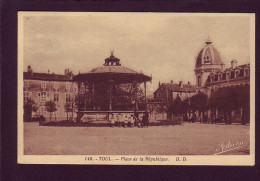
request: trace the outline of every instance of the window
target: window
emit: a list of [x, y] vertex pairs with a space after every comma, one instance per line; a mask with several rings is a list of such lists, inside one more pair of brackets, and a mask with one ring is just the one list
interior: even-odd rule
[[39, 92], [38, 95], [38, 100], [41, 101], [46, 101], [46, 98], [49, 98], [49, 93], [43, 92]]
[[82, 86], [80, 88], [80, 94], [84, 94], [85, 88], [86, 87]]
[[207, 54], [204, 58], [204, 62], [206, 63], [210, 63], [210, 56], [208, 55]]
[[238, 78], [239, 76], [239, 71], [236, 71], [236, 73], [235, 77]]
[[66, 94], [66, 102], [71, 102], [72, 100], [71, 101], [72, 97], [71, 94], [67, 93]]
[[226, 75], [227, 79], [230, 79], [230, 73], [227, 73]]
[[32, 92], [26, 92], [28, 91], [24, 92], [24, 102], [28, 102], [31, 98], [31, 96]]
[[69, 90], [70, 88], [70, 82], [66, 82], [66, 90]]
[[215, 75], [214, 77], [214, 81], [218, 81], [218, 75]]
[[198, 81], [198, 86], [201, 86], [201, 76], [198, 76], [197, 80], [198, 79], [198, 80], [197, 83]]
[[226, 80], [226, 75], [227, 74], [223, 73], [222, 78], [222, 80]]
[[244, 75], [244, 70], [241, 69], [240, 71], [240, 75], [238, 76], [243, 77]]
[[220, 75], [219, 73], [218, 78], [219, 76], [218, 81], [221, 81], [221, 74]]
[[73, 83], [74, 89], [75, 94], [77, 91], [77, 84], [75, 83]]
[[45, 89], [46, 87], [46, 82], [41, 82], [41, 88]]
[[59, 102], [59, 93], [54, 93], [54, 101]]
[[29, 81], [24, 81], [24, 87], [29, 87]]
[[54, 88], [55, 90], [59, 89], [59, 84], [58, 83], [54, 83]]
[[234, 79], [235, 78], [235, 74], [233, 70], [231, 73], [231, 79]]

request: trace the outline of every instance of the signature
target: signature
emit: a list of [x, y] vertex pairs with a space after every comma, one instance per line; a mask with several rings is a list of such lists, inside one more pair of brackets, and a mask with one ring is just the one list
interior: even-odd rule
[[220, 148], [218, 148], [216, 149], [216, 153], [213, 155], [216, 155], [226, 152], [237, 149], [243, 147], [247, 145], [248, 144], [242, 141], [233, 142], [229, 141], [228, 141], [227, 143], [223, 142], [220, 144]]

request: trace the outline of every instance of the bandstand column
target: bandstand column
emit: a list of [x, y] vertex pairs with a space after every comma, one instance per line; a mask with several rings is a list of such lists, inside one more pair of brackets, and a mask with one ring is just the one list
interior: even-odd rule
[[112, 111], [112, 94], [113, 84], [113, 80], [109, 80], [108, 83], [109, 81], [109, 111]]
[[[134, 109], [134, 110], [138, 111], [138, 103], [137, 98], [136, 96], [134, 102], [135, 100], [134, 104], [135, 102]], [[138, 89], [137, 88], [137, 82], [134, 82], [133, 87], [134, 85], [134, 90]]]
[[109, 111], [112, 111], [112, 85], [110, 85], [109, 88]]
[[144, 82], [144, 88], [145, 92], [144, 90], [145, 94], [145, 103], [147, 103], [146, 88], [146, 82]]
[[78, 86], [78, 104], [80, 105], [81, 104], [80, 99], [81, 97], [80, 92], [81, 82], [79, 81], [77, 82]]
[[85, 81], [84, 83], [84, 111], [88, 110], [87, 109], [87, 90], [85, 89], [87, 89], [86, 85], [87, 85]]
[[91, 90], [91, 97], [92, 109], [94, 108], [94, 91], [95, 93], [94, 83], [92, 83]]

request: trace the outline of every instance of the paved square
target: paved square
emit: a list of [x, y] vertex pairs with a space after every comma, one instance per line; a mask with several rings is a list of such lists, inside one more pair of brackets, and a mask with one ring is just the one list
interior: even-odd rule
[[[221, 144], [227, 146], [232, 151], [226, 151], [221, 154], [238, 154], [240, 155], [249, 154], [249, 126], [237, 125], [223, 125], [201, 124], [197, 123], [193, 124], [185, 123], [183, 125], [171, 126], [157, 126], [146, 128], [137, 128], [83, 127], [61, 127], [39, 126], [38, 123], [24, 123], [24, 154], [27, 155], [109, 155], [212, 155], [221, 152]], [[247, 144], [248, 145], [237, 148], [237, 143]]]

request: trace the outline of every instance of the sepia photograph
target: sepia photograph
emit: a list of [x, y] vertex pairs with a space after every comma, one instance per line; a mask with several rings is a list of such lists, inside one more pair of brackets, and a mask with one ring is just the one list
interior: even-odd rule
[[167, 165], [254, 165], [255, 159], [255, 15], [242, 13], [162, 13], [98, 12], [24, 12], [18, 12], [18, 121], [18, 163], [92, 164]]

